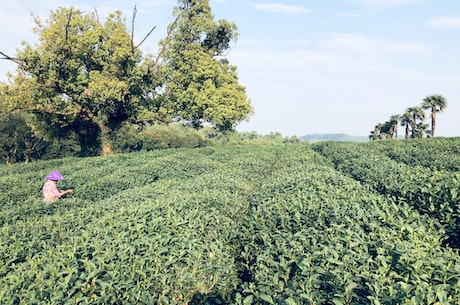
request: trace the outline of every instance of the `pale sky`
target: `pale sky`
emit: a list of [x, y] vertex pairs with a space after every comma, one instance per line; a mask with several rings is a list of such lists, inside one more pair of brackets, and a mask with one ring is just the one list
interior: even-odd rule
[[[438, 114], [436, 136], [460, 137], [460, 0], [273, 0], [211, 0], [210, 5], [216, 20], [223, 19], [236, 23], [240, 36], [227, 55], [231, 65], [236, 65], [240, 83], [244, 86], [256, 113], [236, 128], [240, 131], [254, 131], [262, 135], [277, 131], [284, 136], [300, 136], [317, 133], [342, 133], [367, 137], [376, 124], [385, 122], [394, 114], [402, 114], [408, 107], [419, 106], [427, 95], [442, 94], [449, 104], [443, 113]], [[23, 40], [33, 44], [38, 40], [33, 31], [32, 14], [46, 20], [51, 9], [70, 6], [89, 11], [96, 9], [101, 18], [118, 9], [124, 12], [128, 28], [130, 28], [133, 8], [137, 6], [135, 37], [139, 42], [152, 27], [157, 26], [142, 48], [143, 52], [156, 54], [158, 41], [165, 36], [167, 25], [172, 22], [172, 10], [178, 1], [170, 0], [17, 0], [0, 3], [0, 51], [13, 56]], [[6, 71], [15, 72], [15, 65], [5, 60], [0, 60], [0, 80], [6, 81]], [[404, 131], [401, 126], [398, 134], [403, 135]]]

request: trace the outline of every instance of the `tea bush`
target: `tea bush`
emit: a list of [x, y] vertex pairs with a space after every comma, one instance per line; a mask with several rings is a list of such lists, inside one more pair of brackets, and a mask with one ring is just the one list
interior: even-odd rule
[[[457, 252], [443, 245], [444, 229], [428, 214], [422, 215], [409, 204], [398, 204], [334, 169], [332, 163], [303, 143], [271, 146], [253, 145], [164, 150], [81, 159], [77, 158], [0, 166], [0, 304], [11, 304], [457, 304], [460, 300], [460, 258]], [[59, 187], [74, 187], [74, 192], [53, 204], [42, 203], [41, 192], [45, 174], [57, 167], [66, 178]]]
[[[366, 143], [340, 143], [324, 142], [312, 145], [312, 148], [333, 162], [337, 170], [359, 181], [366, 186], [386, 196], [387, 198], [411, 205], [421, 213], [429, 215], [440, 222], [447, 232], [447, 241], [452, 247], [460, 248], [460, 172], [452, 170], [434, 170], [427, 166], [419, 165], [410, 165], [404, 162], [395, 161], [396, 157], [390, 158], [381, 148], [382, 144], [378, 142]], [[433, 151], [433, 154], [449, 156], [454, 164], [458, 159], [457, 150], [460, 146], [460, 138], [454, 139], [449, 139], [446, 146], [446, 139], [440, 138], [426, 142], [429, 149], [424, 148], [423, 142], [418, 142], [419, 151]], [[433, 143], [439, 143], [438, 153], [434, 152]], [[444, 163], [443, 168], [452, 168], [443, 157]], [[401, 147], [400, 142], [395, 142], [395, 147]], [[389, 142], [385, 146], [391, 147]], [[411, 145], [411, 140], [406, 145]], [[397, 150], [393, 149], [393, 155]]]

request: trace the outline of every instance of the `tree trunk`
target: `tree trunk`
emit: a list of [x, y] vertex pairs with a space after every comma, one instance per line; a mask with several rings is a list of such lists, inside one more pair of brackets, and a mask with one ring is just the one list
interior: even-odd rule
[[104, 156], [113, 154], [112, 147], [111, 143], [108, 141], [103, 141], [102, 144], [102, 155]]
[[436, 112], [432, 112], [431, 117], [431, 137], [434, 137], [435, 133], [436, 121]]
[[99, 125], [101, 132], [101, 149], [102, 149], [101, 153], [104, 157], [105, 156], [113, 154], [112, 145], [112, 138], [111, 136], [113, 132], [109, 127], [101, 125]]

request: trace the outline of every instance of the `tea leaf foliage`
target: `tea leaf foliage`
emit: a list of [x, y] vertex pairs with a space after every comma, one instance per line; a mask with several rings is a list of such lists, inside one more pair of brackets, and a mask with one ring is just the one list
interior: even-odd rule
[[[366, 152], [380, 162], [409, 171], [409, 167], [399, 163], [364, 145], [346, 149], [347, 145], [325, 144], [318, 146], [299, 143], [279, 145], [243, 145], [163, 150], [89, 158], [75, 158], [0, 166], [0, 304], [328, 304], [457, 304], [460, 299], [460, 258], [458, 252], [443, 242], [449, 232], [439, 216], [448, 209], [439, 209], [438, 214], [422, 213], [412, 201], [398, 200], [381, 192], [380, 172], [375, 172], [375, 181], [364, 167], [358, 182], [345, 171], [347, 158], [331, 158], [333, 152], [357, 159], [355, 152]], [[56, 167], [67, 178], [58, 185], [62, 188], [74, 187], [74, 192], [53, 204], [43, 204], [40, 191], [46, 174]]]

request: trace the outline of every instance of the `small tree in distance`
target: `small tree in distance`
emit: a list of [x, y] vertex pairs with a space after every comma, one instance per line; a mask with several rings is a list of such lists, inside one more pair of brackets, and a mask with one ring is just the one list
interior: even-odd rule
[[447, 100], [441, 95], [429, 95], [431, 96], [427, 96], [423, 99], [422, 106], [423, 109], [430, 110], [431, 124], [431, 136], [434, 137], [435, 135], [436, 123], [437, 113], [439, 112], [443, 112], [444, 110], [447, 106]]
[[400, 121], [401, 126], [403, 126], [405, 130], [405, 139], [408, 139], [410, 135], [410, 129], [412, 118], [410, 112], [409, 113], [407, 109], [406, 112], [401, 116]]
[[[405, 138], [423, 138], [425, 134], [429, 137], [435, 137], [437, 112], [442, 112], [447, 106], [447, 100], [441, 95], [432, 95], [424, 97], [421, 106], [408, 107], [402, 116], [391, 116], [390, 122], [396, 123], [393, 128], [397, 139], [397, 125], [400, 121], [401, 126], [405, 127]], [[425, 112], [422, 110], [430, 110], [431, 126], [431, 130], [428, 130], [428, 125], [423, 122], [425, 119]], [[382, 130], [376, 126], [369, 137], [372, 140], [379, 138], [376, 133]]]

